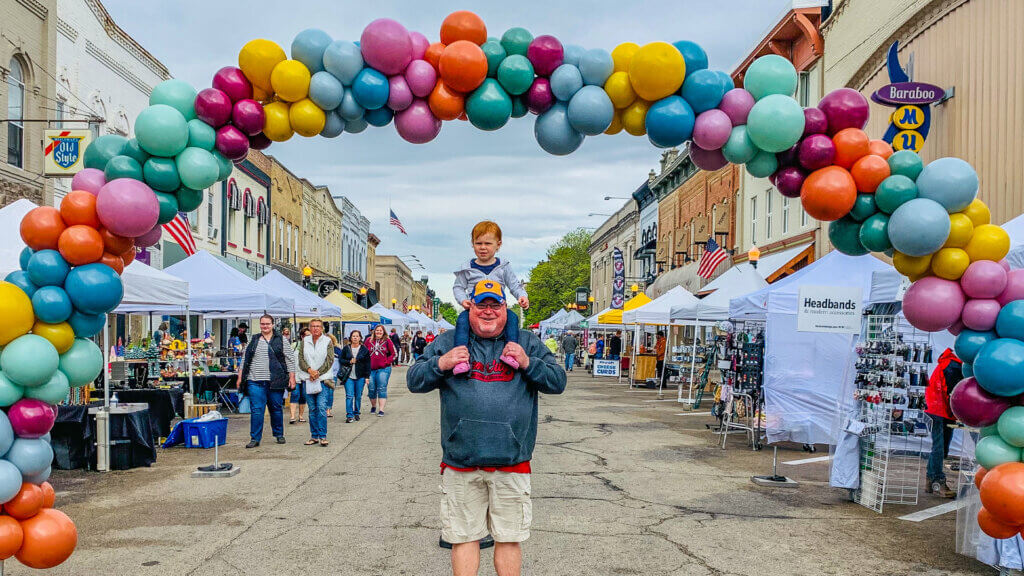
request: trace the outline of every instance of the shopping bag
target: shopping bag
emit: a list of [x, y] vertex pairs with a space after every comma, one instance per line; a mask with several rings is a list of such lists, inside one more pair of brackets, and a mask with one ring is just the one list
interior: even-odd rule
[[250, 400], [248, 396], [243, 396], [241, 400], [238, 404], [238, 413], [243, 414], [247, 414], [251, 412], [251, 407]]

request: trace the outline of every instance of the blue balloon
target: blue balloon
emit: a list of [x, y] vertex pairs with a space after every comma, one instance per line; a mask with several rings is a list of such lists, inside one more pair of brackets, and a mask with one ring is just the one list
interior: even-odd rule
[[345, 93], [341, 104], [337, 110], [344, 121], [352, 121], [357, 120], [363, 117], [365, 110], [361, 105], [357, 103], [352, 90], [347, 90]]
[[1009, 338], [999, 338], [983, 345], [977, 353], [973, 363], [974, 375], [979, 385], [987, 391], [995, 395], [1009, 397], [1024, 393], [1024, 342]]
[[576, 45], [565, 45], [563, 51], [563, 63], [579, 67], [581, 59], [585, 52], [583, 47]]
[[956, 338], [954, 345], [954, 351], [958, 357], [963, 361], [965, 365], [972, 364], [979, 350], [986, 344], [998, 338], [995, 332], [991, 331], [976, 331], [964, 328]]
[[106, 314], [85, 314], [75, 310], [68, 319], [68, 322], [74, 332], [76, 337], [81, 338], [89, 338], [101, 332], [106, 323]]
[[567, 105], [563, 102], [557, 102], [549, 110], [537, 117], [534, 128], [535, 137], [542, 149], [553, 155], [568, 155], [580, 147], [584, 139], [584, 135], [573, 128], [568, 119]]
[[691, 41], [682, 40], [673, 43], [683, 56], [685, 64], [685, 73], [687, 77], [695, 72], [708, 68], [708, 58], [706, 53], [703, 48], [696, 43]]
[[49, 468], [53, 458], [53, 452], [49, 443], [39, 438], [16, 438], [4, 458], [16, 467], [22, 475], [39, 475]]
[[20, 254], [19, 259], [19, 264], [22, 271], [27, 270], [29, 260], [34, 252], [30, 247], [26, 246]]
[[123, 286], [120, 278], [114, 270], [103, 264], [95, 263], [76, 267], [68, 274], [64, 288], [76, 309], [87, 314], [103, 314], [111, 311], [119, 304], [123, 296]]
[[564, 102], [568, 102], [576, 92], [583, 87], [583, 79], [579, 69], [573, 65], [567, 64], [562, 64], [550, 75], [550, 83], [551, 91], [557, 99]]
[[364, 115], [363, 119], [370, 125], [377, 127], [382, 127], [388, 125], [394, 117], [394, 112], [390, 109], [386, 107], [382, 107], [377, 109], [367, 111]]
[[731, 90], [735, 88], [735, 84], [732, 78], [728, 73], [721, 70], [714, 71], [721, 77], [727, 91]]
[[30, 280], [37, 286], [62, 285], [70, 270], [70, 266], [56, 250], [46, 249], [35, 252], [29, 260], [27, 270]]
[[973, 167], [967, 162], [959, 158], [945, 157], [936, 160], [926, 165], [916, 179], [919, 197], [933, 200], [939, 203], [950, 213], [959, 212], [968, 206], [976, 197], [979, 187], [979, 178]]
[[47, 466], [45, 470], [35, 474], [22, 474], [23, 481], [39, 485], [43, 482], [47, 481], [51, 474], [52, 470], [52, 466]]
[[614, 118], [614, 107], [610, 99], [601, 86], [583, 86], [572, 98], [569, 102], [567, 111], [569, 123], [574, 129], [587, 136], [591, 136], [600, 134], [607, 130]]
[[327, 47], [323, 55], [323, 68], [338, 79], [346, 86], [350, 86], [364, 67], [364, 63], [361, 52], [357, 44], [348, 41], [336, 40]]
[[337, 108], [341, 103], [345, 93], [344, 87], [340, 81], [328, 71], [319, 71], [312, 76], [309, 89], [309, 98], [319, 107], [325, 111], [331, 111]]
[[4, 281], [14, 284], [20, 288], [31, 298], [37, 289], [37, 287], [31, 280], [28, 274], [25, 270], [19, 270], [9, 273]]
[[580, 58], [578, 66], [582, 76], [585, 85], [592, 85], [603, 86], [614, 70], [614, 62], [609, 52], [601, 49], [593, 49], [585, 52]]
[[923, 256], [931, 254], [940, 249], [946, 241], [950, 230], [950, 222], [948, 214], [941, 204], [927, 198], [915, 198], [899, 206], [892, 214], [889, 221], [888, 234], [894, 249], [910, 256]]
[[0, 460], [0, 500], [7, 502], [14, 498], [19, 492], [21, 488], [23, 480], [23, 476], [16, 466], [6, 460]]
[[72, 304], [68, 294], [59, 286], [44, 286], [35, 291], [31, 299], [34, 312], [38, 319], [47, 323], [54, 324], [66, 321], [72, 313]]
[[352, 85], [351, 91], [357, 103], [365, 109], [372, 110], [383, 107], [387, 102], [389, 95], [389, 85], [387, 77], [377, 70], [370, 68], [364, 68], [356, 78]]
[[645, 124], [648, 137], [655, 146], [666, 148], [680, 145], [687, 140], [691, 138], [696, 117], [694, 111], [688, 102], [678, 95], [672, 95], [655, 102], [649, 109], [646, 116]]
[[291, 47], [292, 58], [302, 63], [314, 74], [324, 69], [323, 62], [324, 53], [333, 40], [325, 31], [311, 28], [300, 32], [293, 41]]
[[0, 411], [0, 456], [5, 455], [10, 449], [15, 439], [16, 438], [11, 424], [6, 414]]
[[335, 138], [343, 133], [347, 122], [341, 117], [339, 110], [334, 110], [326, 113], [326, 119], [325, 126], [319, 135], [329, 138]]
[[363, 132], [368, 127], [368, 123], [365, 116], [354, 119], [346, 121], [345, 130], [346, 132], [355, 134]]
[[974, 374], [972, 365], [966, 362], [963, 362], [961, 368], [962, 376], [965, 378], [972, 377]]
[[998, 314], [995, 329], [999, 336], [1003, 338], [1014, 338], [1020, 340], [1024, 340], [1024, 300], [1016, 300], [1005, 304]]
[[716, 71], [708, 70], [700, 70], [687, 76], [682, 86], [681, 95], [690, 105], [693, 111], [697, 114], [717, 107], [724, 95], [730, 88]]

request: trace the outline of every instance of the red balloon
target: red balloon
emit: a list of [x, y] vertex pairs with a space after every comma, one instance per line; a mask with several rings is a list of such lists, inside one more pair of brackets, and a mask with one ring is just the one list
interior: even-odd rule
[[24, 533], [20, 523], [14, 518], [10, 516], [0, 516], [0, 560], [5, 560], [13, 556], [21, 548], [23, 541]]
[[198, 93], [194, 106], [197, 117], [204, 122], [215, 128], [218, 128], [228, 122], [231, 118], [233, 108], [233, 104], [229, 96], [224, 92], [215, 88], [206, 88]]
[[885, 158], [873, 154], [869, 154], [862, 157], [855, 162], [850, 170], [856, 184], [858, 191], [866, 193], [874, 193], [880, 183], [886, 178], [890, 176], [890, 168]]
[[121, 254], [134, 247], [134, 239], [120, 236], [114, 234], [105, 228], [99, 230], [102, 237], [106, 251], [115, 254]]
[[1004, 539], [1013, 537], [1020, 532], [1020, 527], [1005, 523], [991, 514], [988, 510], [983, 507], [979, 511], [977, 517], [979, 526], [982, 531], [989, 536], [996, 539]]
[[466, 40], [460, 40], [446, 46], [439, 59], [439, 73], [446, 84], [454, 90], [465, 93], [472, 91], [481, 85], [486, 78], [488, 68], [486, 55], [478, 45]]
[[73, 552], [77, 544], [78, 536], [76, 527], [67, 515], [57, 509], [43, 508], [38, 514], [20, 523], [25, 536], [22, 544], [15, 557], [23, 564], [31, 568], [46, 569], [54, 567], [65, 561]]
[[95, 228], [100, 228], [100, 223], [96, 211], [97, 196], [88, 192], [79, 190], [70, 192], [62, 199], [60, 207], [60, 213], [65, 225], [70, 226], [78, 224], [86, 225]]
[[32, 250], [57, 249], [59, 238], [66, 228], [66, 224], [63, 220], [59, 211], [55, 208], [47, 206], [39, 206], [28, 212], [20, 223], [20, 233], [23, 240]]
[[67, 228], [61, 235], [58, 242], [58, 249], [60, 253], [69, 264], [77, 266], [91, 263], [100, 259], [104, 251], [104, 240], [97, 229], [84, 225], [75, 225]]
[[837, 166], [830, 166], [813, 172], [806, 177], [801, 188], [801, 202], [806, 212], [815, 219], [823, 221], [833, 221], [843, 217], [852, 209], [856, 201], [857, 193], [856, 185], [853, 178], [847, 170]]
[[835, 164], [849, 170], [858, 159], [868, 154], [870, 149], [869, 144], [870, 140], [865, 132], [857, 128], [846, 128], [835, 134], [832, 138], [836, 148], [836, 152], [834, 160]]
[[247, 135], [252, 136], [261, 133], [265, 122], [265, 113], [262, 105], [258, 102], [252, 99], [243, 99], [236, 102], [233, 107], [232, 116], [232, 121], [235, 127]]
[[460, 40], [471, 42], [479, 46], [487, 41], [487, 31], [484, 22], [477, 14], [464, 10], [450, 13], [442, 23], [440, 30], [440, 39], [442, 43], [447, 45]]
[[34, 516], [44, 507], [44, 497], [43, 492], [39, 486], [24, 481], [18, 494], [8, 502], [4, 503], [3, 508], [8, 515], [19, 520], [25, 520]]
[[1008, 462], [994, 467], [985, 474], [980, 487], [980, 496], [983, 506], [997, 519], [1003, 523], [1018, 526], [1024, 525], [1024, 463], [1018, 462]]

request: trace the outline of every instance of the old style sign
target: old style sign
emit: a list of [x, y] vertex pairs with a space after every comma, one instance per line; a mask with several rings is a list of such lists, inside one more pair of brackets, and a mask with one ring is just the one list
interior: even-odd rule
[[86, 129], [46, 129], [44, 140], [44, 176], [67, 177], [73, 176], [84, 167], [84, 153], [92, 138], [90, 130]]

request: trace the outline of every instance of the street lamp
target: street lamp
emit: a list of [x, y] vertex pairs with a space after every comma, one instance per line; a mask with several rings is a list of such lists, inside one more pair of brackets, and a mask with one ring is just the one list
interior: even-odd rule
[[612, 214], [602, 213], [590, 212], [592, 213], [588, 213], [588, 217], [599, 216], [611, 217], [615, 215]]
[[754, 245], [748, 252], [748, 259], [753, 267], [756, 269], [760, 257], [761, 251]]
[[630, 197], [610, 196], [605, 196], [604, 199], [606, 201], [613, 199], [620, 199], [631, 200], [634, 198]]
[[392, 308], [395, 309], [397, 303], [397, 299], [396, 298], [392, 298], [391, 300]]
[[306, 265], [302, 270], [303, 279], [303, 283], [304, 287], [309, 288], [313, 271], [310, 266]]
[[639, 290], [639, 285], [635, 283], [630, 286], [630, 289], [634, 296]]

